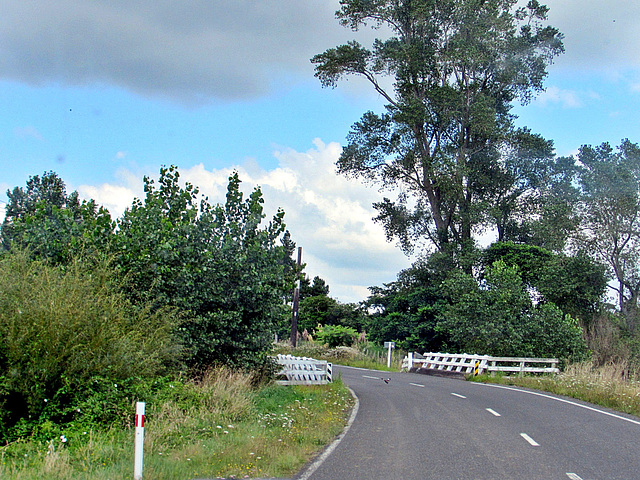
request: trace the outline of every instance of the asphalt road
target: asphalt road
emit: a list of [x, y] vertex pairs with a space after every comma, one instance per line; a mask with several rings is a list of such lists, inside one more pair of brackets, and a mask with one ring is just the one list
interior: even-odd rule
[[[584, 403], [540, 393], [415, 374], [382, 372], [334, 366], [334, 375], [339, 374], [359, 398], [359, 409], [350, 428], [324, 461], [312, 464], [298, 476], [298, 480], [471, 480], [640, 480], [640, 419], [610, 411]], [[380, 377], [391, 379], [387, 384]]]

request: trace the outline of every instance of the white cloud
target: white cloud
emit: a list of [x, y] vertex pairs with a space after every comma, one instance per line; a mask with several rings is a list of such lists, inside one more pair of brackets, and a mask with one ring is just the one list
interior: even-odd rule
[[[262, 170], [253, 165], [251, 172], [243, 166], [237, 167], [241, 179], [247, 188], [260, 184], [265, 200], [265, 210], [270, 216], [281, 206], [285, 211], [285, 221], [296, 243], [303, 248], [303, 260], [308, 264], [307, 271], [310, 276], [319, 275], [329, 283], [332, 295], [343, 301], [357, 301], [366, 297], [366, 287], [395, 280], [396, 274], [410, 263], [395, 246], [386, 242], [383, 229], [371, 220], [375, 213], [371, 205], [377, 198], [376, 190], [338, 175], [335, 171], [335, 163], [341, 151], [340, 145], [336, 143], [325, 144], [316, 138], [315, 147], [305, 152], [286, 150], [274, 153], [280, 165], [272, 170]], [[228, 176], [233, 168], [209, 172], [199, 165], [181, 173], [184, 179], [200, 186], [203, 193], [222, 202]]]
[[115, 219], [121, 216], [127, 208], [131, 206], [134, 198], [142, 198], [144, 195], [142, 175], [136, 175], [125, 169], [121, 169], [115, 174], [118, 180], [117, 184], [104, 183], [99, 185], [81, 185], [76, 189], [82, 198], [93, 199], [99, 204], [107, 208], [111, 214], [112, 218]]

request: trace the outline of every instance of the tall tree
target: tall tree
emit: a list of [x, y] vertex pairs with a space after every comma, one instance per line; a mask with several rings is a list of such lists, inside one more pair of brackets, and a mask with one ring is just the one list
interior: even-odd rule
[[579, 244], [598, 261], [608, 266], [609, 272], [616, 282], [614, 289], [617, 296], [619, 309], [626, 321], [629, 328], [636, 329], [640, 324], [640, 314], [638, 304], [640, 293], [640, 146], [624, 139], [616, 151], [606, 142], [597, 147], [583, 146], [577, 156], [577, 161], [580, 166], [579, 180], [583, 195], [582, 211], [583, 215], [583, 228], [578, 239]]
[[75, 255], [103, 253], [107, 250], [115, 226], [108, 211], [104, 207], [98, 206], [94, 200], [80, 200], [77, 191], [67, 194], [65, 183], [55, 172], [50, 171], [43, 174], [30, 177], [26, 184], [26, 188], [18, 187], [6, 192], [9, 200], [4, 221], [2, 225], [2, 246], [6, 251], [15, 246], [28, 248], [34, 256], [55, 263], [66, 263]]
[[187, 361], [194, 366], [207, 366], [218, 362], [245, 367], [263, 363], [278, 321], [282, 316], [283, 298], [293, 283], [292, 274], [286, 270], [287, 247], [279, 244], [284, 233], [283, 210], [279, 212], [264, 226], [263, 197], [258, 187], [246, 199], [240, 189], [241, 182], [236, 172], [230, 176], [225, 203], [221, 205], [210, 205], [206, 198], [200, 198], [198, 188], [188, 183], [182, 185], [177, 167], [161, 168], [159, 182], [145, 177], [145, 199], [137, 199], [121, 218], [116, 236], [116, 262], [132, 284], [129, 294], [135, 303], [154, 303], [155, 307], [173, 307], [179, 309], [184, 319], [180, 332], [190, 355]]
[[[526, 102], [542, 88], [547, 66], [563, 49], [561, 34], [554, 28], [543, 25], [548, 9], [534, 0], [519, 8], [515, 0], [340, 0], [341, 8], [336, 14], [341, 24], [356, 31], [370, 23], [392, 33], [389, 39], [375, 41], [371, 50], [354, 41], [312, 57], [316, 75], [324, 86], [336, 86], [341, 77], [355, 75], [365, 78], [387, 103], [384, 114], [368, 112], [352, 128], [337, 167], [342, 174], [363, 178], [401, 192], [395, 201], [386, 198], [374, 205], [389, 239], [397, 239], [406, 252], [426, 236], [437, 249], [451, 256], [458, 249], [471, 245], [473, 229], [487, 223], [486, 210], [496, 201], [489, 186], [495, 182], [493, 172], [504, 170], [504, 150], [519, 152], [532, 136], [525, 130], [516, 130], [510, 110], [513, 100]], [[393, 87], [386, 87], [385, 76], [393, 78]]]

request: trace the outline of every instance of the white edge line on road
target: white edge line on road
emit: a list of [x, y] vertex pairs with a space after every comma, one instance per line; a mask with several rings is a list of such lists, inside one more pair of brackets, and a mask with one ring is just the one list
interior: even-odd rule
[[566, 473], [566, 475], [570, 478], [568, 479], [575, 480], [582, 480], [582, 478], [578, 475], [574, 473]]
[[499, 385], [472, 382], [470, 384], [503, 389], [514, 391], [546, 398], [569, 404], [575, 406], [602, 414], [622, 420], [638, 425], [640, 425], [640, 421], [631, 419], [602, 410], [565, 399], [537, 392]]
[[466, 399], [467, 397], [463, 395], [455, 393], [452, 392], [451, 395], [461, 398]]
[[521, 433], [520, 435], [532, 446], [540, 446], [539, 444], [528, 435], [525, 433]]
[[502, 416], [497, 412], [490, 408], [486, 408], [487, 411], [493, 415], [497, 417], [498, 417]]
[[365, 375], [362, 375], [363, 378], [375, 379], [379, 380], [381, 378], [379, 377]]
[[342, 432], [308, 467], [300, 477], [294, 477], [298, 480], [308, 480], [315, 471], [316, 471], [342, 440], [355, 420], [359, 407], [359, 400], [354, 391], [350, 388], [348, 389], [355, 400], [355, 403], [348, 421]]
[[409, 383], [410, 385], [418, 387], [425, 388], [425, 385], [414, 383]]

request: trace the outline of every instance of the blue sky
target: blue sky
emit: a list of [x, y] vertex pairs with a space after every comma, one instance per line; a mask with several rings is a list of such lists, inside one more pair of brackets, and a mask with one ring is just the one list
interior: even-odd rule
[[[222, 201], [228, 175], [236, 168], [248, 189], [260, 184], [270, 213], [282, 206], [295, 241], [302, 247], [308, 273], [326, 278], [333, 296], [345, 302], [365, 299], [368, 286], [393, 281], [397, 272], [411, 263], [393, 244], [386, 243], [381, 228], [373, 223], [371, 203], [380, 198], [378, 191], [334, 174], [334, 165], [351, 125], [367, 110], [378, 110], [383, 102], [362, 82], [352, 80], [334, 89], [322, 89], [314, 76], [309, 57], [355, 37], [367, 44], [376, 32], [353, 33], [339, 26], [333, 15], [338, 6], [337, 0], [300, 0], [293, 9], [291, 1], [199, 0], [178, 3], [167, 0], [93, 0], [23, 1], [0, 0], [0, 143], [0, 217], [7, 188], [24, 185], [29, 176], [53, 170], [63, 178], [69, 188], [108, 207], [115, 218], [142, 192], [142, 175], [156, 176], [161, 165], [178, 164], [183, 178], [198, 185], [214, 201]], [[635, 0], [549, 0], [549, 22], [564, 32], [566, 52], [551, 68], [544, 92], [528, 106], [515, 108], [520, 124], [554, 141], [559, 155], [573, 154], [582, 144], [617, 143], [624, 138], [640, 142], [640, 3]]]

